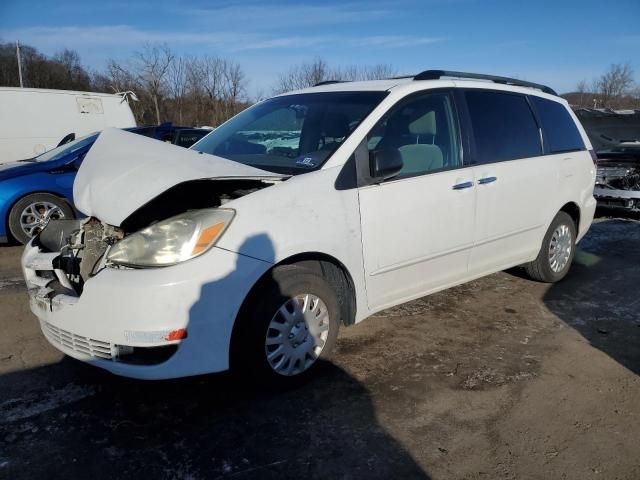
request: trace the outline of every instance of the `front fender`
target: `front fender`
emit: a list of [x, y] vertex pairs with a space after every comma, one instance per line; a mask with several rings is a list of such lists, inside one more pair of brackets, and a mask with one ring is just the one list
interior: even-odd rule
[[[357, 188], [339, 190], [334, 186], [341, 167], [337, 167], [304, 174], [237, 199], [225, 205], [236, 210], [236, 217], [217, 245], [222, 248], [275, 264], [297, 255], [312, 252], [334, 258], [344, 266], [353, 280], [357, 302], [357, 322], [369, 315], [366, 302], [358, 194]], [[252, 242], [246, 240], [257, 237], [266, 238], [267, 242]]]

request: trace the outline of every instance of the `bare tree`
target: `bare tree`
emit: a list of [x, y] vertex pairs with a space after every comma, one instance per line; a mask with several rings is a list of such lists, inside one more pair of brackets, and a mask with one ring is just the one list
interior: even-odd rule
[[230, 117], [238, 113], [238, 105], [241, 105], [245, 92], [245, 76], [239, 64], [234, 63], [230, 61], [226, 61], [224, 71], [223, 98], [223, 113], [225, 118], [221, 119], [220, 123]]
[[[22, 55], [25, 84], [31, 87], [113, 92], [134, 91], [140, 100], [130, 104], [138, 123], [155, 123], [166, 120], [174, 121], [184, 125], [218, 125], [247, 106], [246, 76], [240, 65], [231, 60], [217, 57], [180, 57], [173, 54], [167, 45], [146, 45], [131, 58], [124, 60], [109, 60], [102, 71], [92, 72], [82, 66], [78, 53], [71, 50], [64, 50], [50, 57], [27, 45], [22, 45]], [[14, 86], [19, 84], [14, 43], [0, 43], [0, 86]]]
[[588, 92], [588, 90], [587, 81], [583, 79], [578, 84], [576, 88], [576, 92], [578, 93], [578, 106], [580, 107], [584, 107]]
[[305, 63], [293, 67], [288, 71], [279, 76], [275, 89], [275, 93], [282, 93], [288, 91], [310, 87], [320, 82], [334, 79], [330, 77], [331, 71], [328, 64], [324, 59], [318, 57], [309, 63]]
[[292, 90], [310, 87], [320, 82], [329, 80], [344, 81], [370, 80], [390, 78], [397, 74], [395, 68], [387, 64], [380, 64], [367, 66], [349, 65], [342, 67], [331, 68], [327, 62], [323, 59], [318, 57], [311, 62], [294, 66], [287, 71], [279, 76], [274, 92], [280, 93]]
[[151, 99], [155, 109], [156, 122], [161, 124], [160, 105], [160, 99], [165, 86], [165, 79], [170, 66], [174, 59], [174, 56], [167, 44], [159, 45], [145, 44], [142, 50], [134, 54], [134, 66], [138, 81], [140, 82]]
[[629, 91], [633, 85], [633, 70], [627, 62], [626, 64], [612, 64], [607, 72], [597, 79], [597, 92], [600, 94], [604, 107], [615, 108], [622, 98], [629, 93]]
[[126, 66], [112, 59], [108, 61], [105, 75], [109, 81], [111, 89], [115, 92], [125, 91], [139, 87], [139, 85], [136, 80], [136, 77]]
[[189, 58], [177, 57], [171, 63], [167, 72], [167, 77], [166, 81], [167, 89], [177, 108], [178, 112], [178, 121], [182, 126], [183, 122], [183, 109], [186, 97], [189, 89], [190, 81], [188, 73], [188, 68], [192, 61]]
[[359, 66], [353, 65], [334, 70], [335, 74], [334, 75], [335, 79], [346, 81], [389, 79], [398, 74], [395, 68], [388, 64], [379, 64], [375, 65]]

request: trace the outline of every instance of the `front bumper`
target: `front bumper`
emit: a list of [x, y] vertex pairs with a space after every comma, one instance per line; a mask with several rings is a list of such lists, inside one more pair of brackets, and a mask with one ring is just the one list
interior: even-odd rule
[[[39, 318], [43, 332], [51, 344], [68, 355], [123, 376], [145, 379], [172, 378], [227, 370], [229, 365], [229, 347], [233, 325], [238, 311], [251, 287], [272, 264], [215, 247], [200, 257], [171, 267], [147, 269], [104, 269], [86, 282], [81, 296], [52, 292], [48, 285], [54, 275], [59, 278], [63, 273], [54, 271], [51, 263], [57, 253], [44, 253], [31, 242], [26, 246], [22, 259], [22, 266], [29, 293], [31, 311]], [[152, 365], [139, 365], [120, 360], [119, 351], [124, 347], [155, 347], [179, 344], [176, 352], [166, 361]], [[188, 338], [178, 341], [165, 339], [167, 332], [187, 328]]]

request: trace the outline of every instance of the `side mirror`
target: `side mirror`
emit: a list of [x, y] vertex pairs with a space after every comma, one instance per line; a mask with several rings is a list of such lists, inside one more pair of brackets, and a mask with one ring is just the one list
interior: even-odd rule
[[75, 140], [76, 136], [75, 133], [69, 133], [58, 143], [57, 147], [64, 145], [70, 142]]
[[375, 151], [369, 153], [370, 176], [375, 180], [373, 181], [380, 182], [398, 175], [403, 166], [403, 161], [399, 151], [396, 149], [383, 149]]

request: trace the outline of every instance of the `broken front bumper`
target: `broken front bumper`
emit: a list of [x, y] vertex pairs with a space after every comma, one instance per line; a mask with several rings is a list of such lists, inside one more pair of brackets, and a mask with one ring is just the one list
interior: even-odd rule
[[[172, 378], [226, 370], [229, 365], [229, 344], [236, 315], [251, 286], [271, 267], [269, 263], [240, 255], [215, 247], [200, 257], [171, 267], [147, 269], [117, 269], [105, 268], [87, 281], [80, 297], [71, 292], [60, 293], [60, 289], [51, 289], [52, 282], [58, 280], [64, 285], [64, 272], [55, 270], [51, 263], [58, 253], [44, 253], [31, 242], [26, 246], [22, 259], [22, 267], [28, 290], [31, 310], [38, 318], [44, 334], [51, 344], [68, 355], [120, 375], [144, 379]], [[134, 350], [171, 346], [178, 348], [169, 358], [157, 364], [137, 364], [127, 361], [127, 354]], [[173, 340], [170, 333], [186, 328], [187, 337], [181, 340]]]

